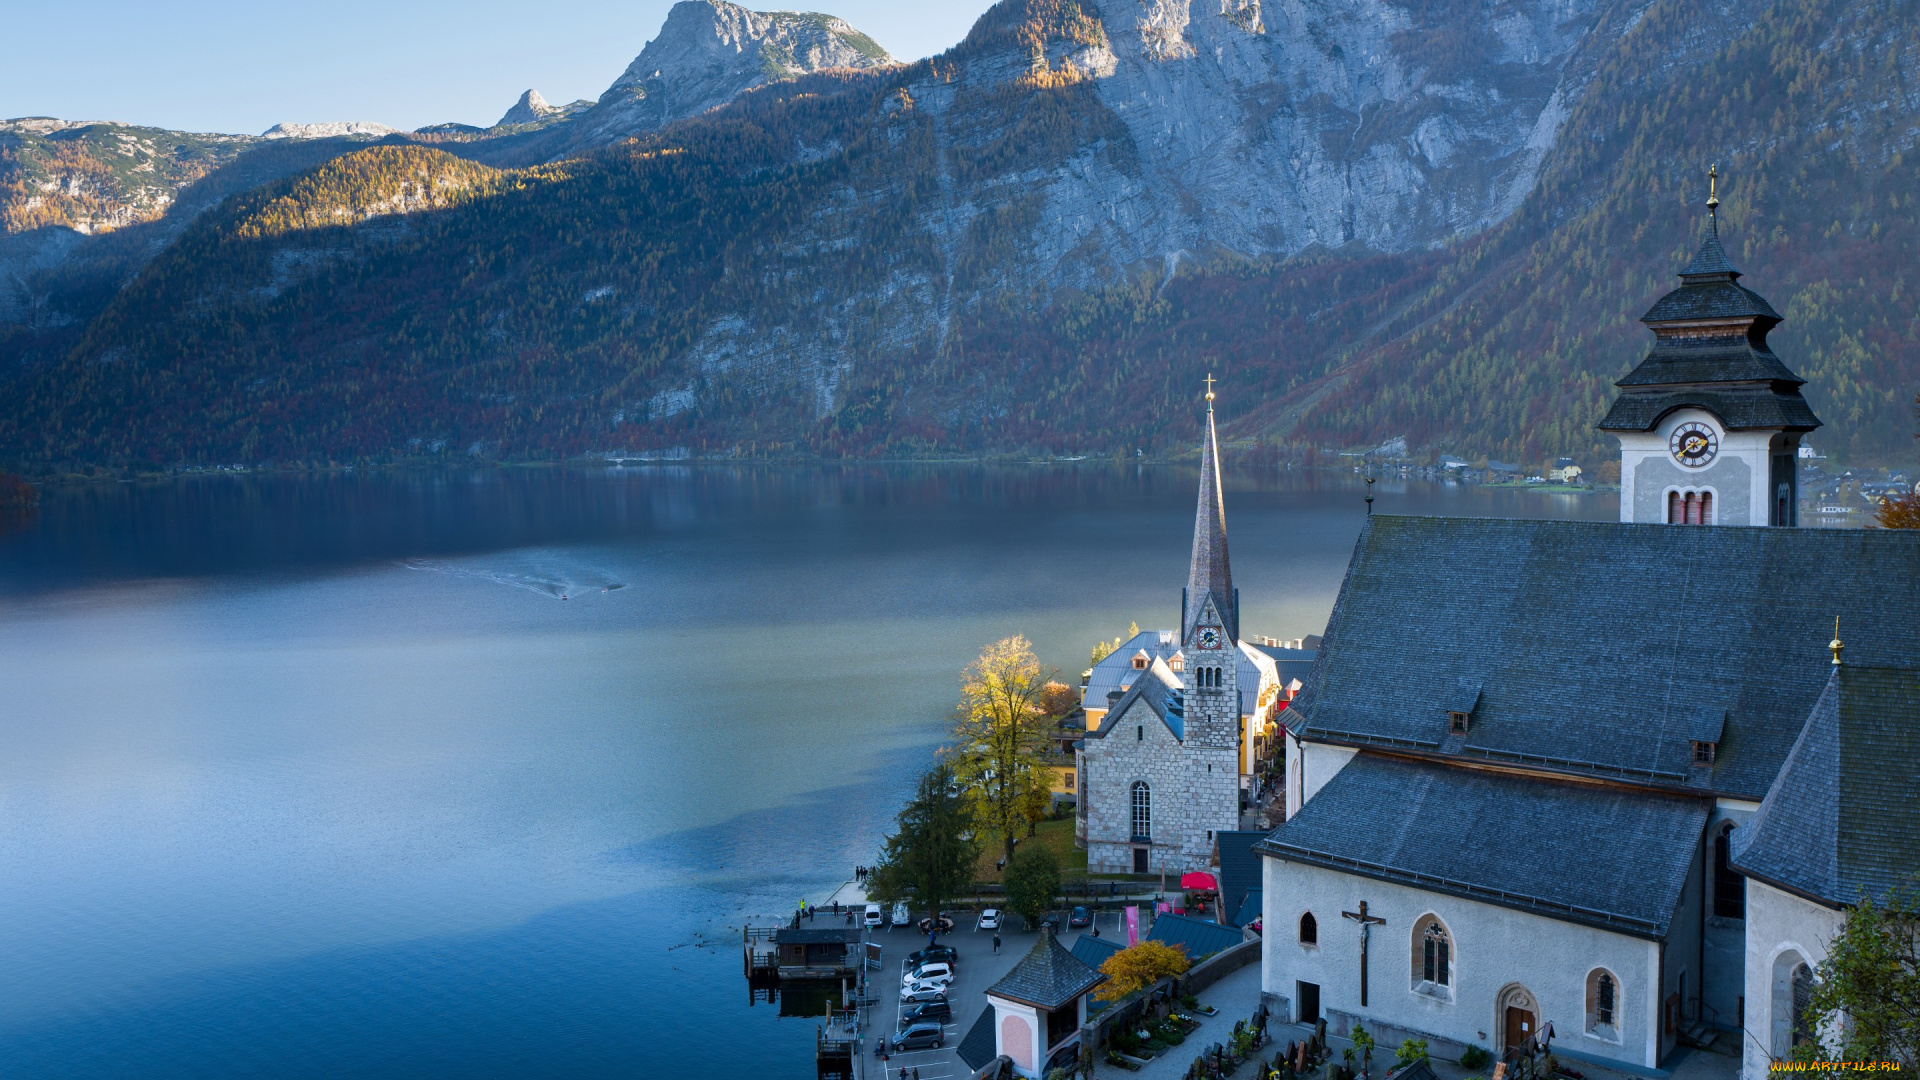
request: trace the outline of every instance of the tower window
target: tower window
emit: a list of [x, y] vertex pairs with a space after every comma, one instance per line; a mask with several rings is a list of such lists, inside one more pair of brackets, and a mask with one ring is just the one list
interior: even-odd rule
[[1673, 491], [1668, 493], [1667, 524], [1714, 525], [1714, 501], [1712, 491], [1695, 491], [1687, 492]]

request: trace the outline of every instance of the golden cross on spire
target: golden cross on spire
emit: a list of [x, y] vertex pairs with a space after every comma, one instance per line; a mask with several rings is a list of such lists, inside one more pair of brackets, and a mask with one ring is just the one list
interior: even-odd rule
[[1206, 377], [1207, 390], [1205, 395], [1211, 410], [1211, 404], [1215, 398], [1215, 394], [1213, 390], [1213, 385], [1215, 378], [1209, 373]]
[[1836, 616], [1835, 621], [1834, 636], [1829, 645], [1832, 655], [1832, 665], [1837, 666], [1842, 664], [1841, 653], [1845, 646], [1840, 639], [1839, 630], [1840, 617]]

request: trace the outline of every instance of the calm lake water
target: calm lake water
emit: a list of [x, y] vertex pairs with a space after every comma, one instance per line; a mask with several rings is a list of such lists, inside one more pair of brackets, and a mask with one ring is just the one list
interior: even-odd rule
[[[992, 639], [1025, 632], [1047, 661], [1076, 677], [1093, 639], [1177, 620], [1197, 479], [1190, 469], [1035, 468], [655, 469], [205, 478], [49, 489], [36, 517], [0, 519], [0, 1077], [602, 1077], [693, 1068], [712, 1076], [811, 1077], [812, 1024], [749, 1005], [739, 968], [738, 925], [823, 895], [875, 852], [881, 831], [940, 738], [962, 666]], [[1322, 629], [1363, 514], [1357, 478], [1339, 473], [1231, 475], [1227, 514], [1246, 633], [1296, 637]], [[1379, 512], [1615, 518], [1614, 499], [1381, 482]]]

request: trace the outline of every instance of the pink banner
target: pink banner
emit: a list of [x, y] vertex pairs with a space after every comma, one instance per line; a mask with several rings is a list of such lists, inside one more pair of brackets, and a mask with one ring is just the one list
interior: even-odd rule
[[1135, 905], [1128, 905], [1125, 909], [1125, 921], [1128, 947], [1139, 943], [1139, 907]]

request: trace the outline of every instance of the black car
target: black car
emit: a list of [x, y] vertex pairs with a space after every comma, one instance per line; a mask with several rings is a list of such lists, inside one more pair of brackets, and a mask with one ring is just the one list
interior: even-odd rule
[[900, 1028], [905, 1029], [916, 1023], [928, 1022], [943, 1024], [953, 1018], [950, 1004], [945, 999], [912, 1006], [903, 1010], [900, 1017]]
[[943, 962], [953, 965], [957, 963], [957, 950], [951, 946], [941, 945], [933, 945], [910, 954], [907, 959], [908, 968], [916, 968], [926, 962]]
[[1076, 906], [1071, 909], [1068, 922], [1070, 927], [1080, 927], [1090, 925], [1092, 917], [1087, 907], [1081, 906]]
[[893, 1049], [902, 1050], [931, 1047], [938, 1048], [944, 1044], [944, 1029], [938, 1022], [921, 1022], [910, 1026], [893, 1039]]

